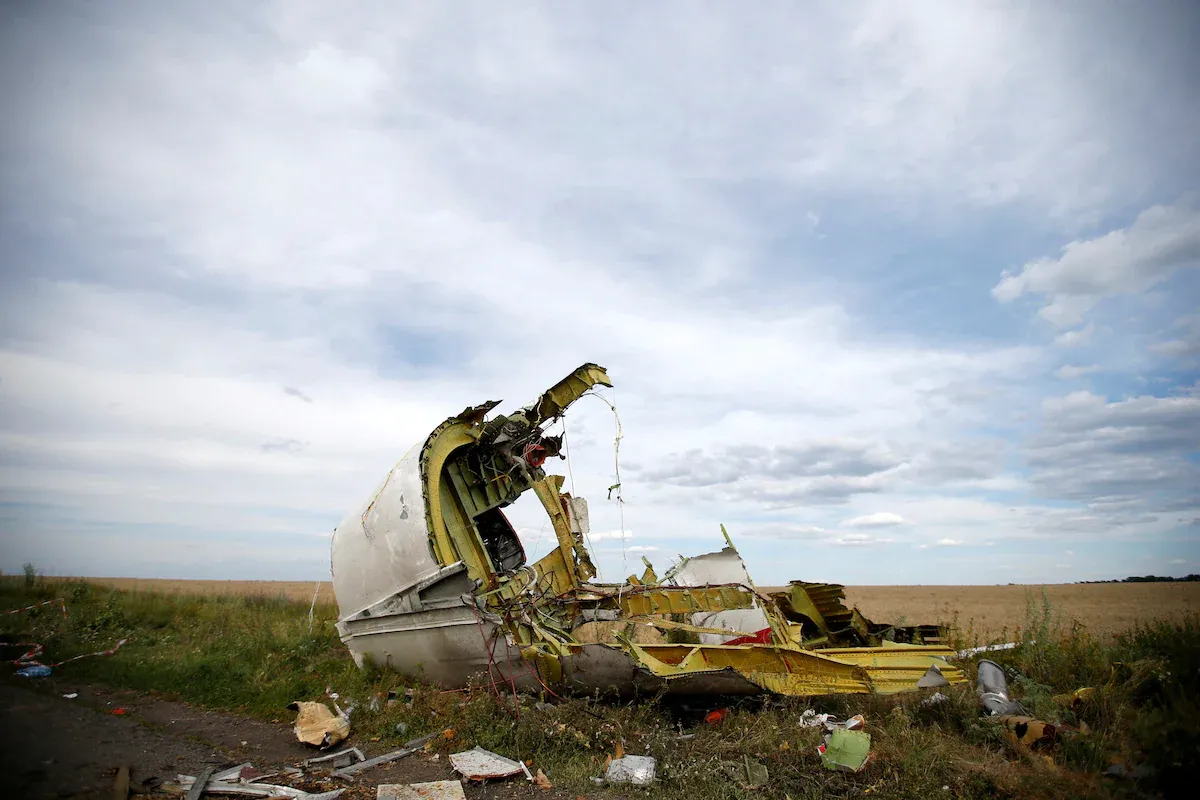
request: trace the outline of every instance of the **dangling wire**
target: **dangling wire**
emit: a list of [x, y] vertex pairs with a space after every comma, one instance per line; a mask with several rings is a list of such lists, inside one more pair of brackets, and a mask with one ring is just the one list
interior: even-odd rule
[[[571, 489], [571, 496], [577, 497], [572, 465], [570, 454], [569, 441], [567, 429], [566, 417], [561, 418], [563, 433], [563, 451], [566, 458], [568, 473]], [[592, 544], [589, 534], [585, 531], [584, 536], [587, 547], [590, 553], [595, 554], [595, 549]], [[602, 581], [604, 580], [602, 571], [597, 563], [596, 565], [597, 577]]]
[[619, 447], [624, 434], [615, 403], [615, 389], [613, 389], [613, 402], [593, 391], [585, 393], [595, 396], [608, 405], [613, 414], [615, 426], [614, 451], [614, 471], [615, 483], [609, 487], [608, 493], [609, 499], [613, 499], [614, 493], [618, 505], [620, 525], [620, 535], [622, 550], [623, 572], [628, 571], [627, 553], [625, 543], [625, 525], [621, 481], [619, 469]]

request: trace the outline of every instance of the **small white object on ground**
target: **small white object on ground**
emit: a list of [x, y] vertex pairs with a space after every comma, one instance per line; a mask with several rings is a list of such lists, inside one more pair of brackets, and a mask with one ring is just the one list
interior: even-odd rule
[[605, 778], [608, 783], [628, 783], [641, 786], [652, 784], [656, 777], [656, 759], [648, 756], [626, 756], [611, 761], [606, 772]]

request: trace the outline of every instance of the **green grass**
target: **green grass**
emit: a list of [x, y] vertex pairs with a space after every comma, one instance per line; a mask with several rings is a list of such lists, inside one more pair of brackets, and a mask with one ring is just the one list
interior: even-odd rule
[[[436, 748], [447, 753], [477, 745], [532, 762], [568, 793], [610, 797], [590, 782], [615, 751], [656, 756], [662, 779], [655, 788], [618, 792], [621, 797], [670, 798], [856, 797], [863, 796], [928, 798], [1148, 796], [1185, 786], [1200, 758], [1200, 621], [1147, 624], [1105, 642], [1062, 624], [1044, 599], [1031, 598], [1026, 621], [1012, 634], [1023, 646], [989, 655], [1010, 673], [1010, 688], [1040, 719], [1090, 729], [1086, 735], [1067, 736], [1052, 750], [1035, 754], [1009, 743], [998, 723], [981, 717], [970, 685], [944, 690], [947, 702], [923, 706], [924, 695], [691, 700], [691, 709], [676, 700], [646, 697], [631, 703], [579, 697], [538, 710], [533, 696], [497, 698], [486, 689], [449, 693], [387, 673], [357, 670], [335, 633], [333, 607], [319, 606], [310, 632], [307, 605], [280, 598], [164, 595], [116, 591], [85, 584], [49, 584], [27, 574], [0, 578], [0, 611], [62, 595], [71, 610], [65, 623], [57, 606], [0, 617], [0, 640], [43, 642], [46, 663], [109, 647], [121, 637], [130, 641], [113, 657], [83, 659], [59, 668], [59, 674], [109, 685], [155, 692], [201, 706], [275, 720], [291, 719], [284, 706], [296, 699], [323, 700], [327, 686], [353, 704], [353, 740], [381, 750], [427, 732], [437, 732]], [[843, 717], [864, 713], [875, 758], [861, 774], [824, 770], [815, 751], [822, 734], [797, 724], [807, 707]], [[743, 786], [746, 758], [766, 764], [771, 777], [766, 789]], [[1100, 775], [1114, 761], [1151, 771], [1137, 781], [1113, 781]], [[1090, 700], [1073, 708], [1060, 705], [1054, 695], [1091, 685], [1098, 690]], [[702, 713], [724, 702], [731, 712], [719, 726], [701, 724]], [[969, 626], [957, 633], [960, 645], [976, 645]], [[973, 677], [976, 658], [964, 665]]]

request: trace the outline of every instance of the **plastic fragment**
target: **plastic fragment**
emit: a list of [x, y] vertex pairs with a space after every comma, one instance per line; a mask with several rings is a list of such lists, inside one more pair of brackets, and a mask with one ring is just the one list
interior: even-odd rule
[[705, 716], [704, 721], [708, 724], [719, 724], [728, 714], [728, 709], [724, 708], [720, 708], [710, 712]]
[[861, 771], [871, 759], [870, 749], [871, 743], [871, 736], [863, 731], [839, 729], [832, 732], [827, 738], [826, 743], [818, 747], [822, 762], [828, 769], [855, 772]]
[[769, 781], [769, 773], [767, 767], [757, 760], [750, 759], [747, 755], [744, 760], [746, 775], [746, 782], [749, 787], [757, 787], [766, 785]]
[[802, 714], [798, 724], [802, 727], [822, 727], [829, 719], [831, 715], [827, 714], [817, 714], [813, 709], [806, 709]]
[[19, 669], [16, 674], [25, 677], [48, 677], [53, 673], [50, 667], [42, 665], [35, 665]]

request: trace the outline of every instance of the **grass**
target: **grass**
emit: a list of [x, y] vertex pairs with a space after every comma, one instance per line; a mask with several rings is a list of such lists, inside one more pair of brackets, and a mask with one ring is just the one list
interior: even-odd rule
[[[296, 699], [323, 699], [329, 687], [354, 704], [354, 740], [382, 749], [428, 732], [438, 732], [437, 749], [449, 753], [477, 745], [532, 762], [572, 795], [613, 796], [591, 783], [615, 752], [656, 756], [661, 778], [657, 786], [618, 795], [657, 798], [859, 797], [863, 796], [927, 798], [1149, 796], [1182, 788], [1200, 759], [1200, 623], [1196, 619], [1144, 624], [1112, 639], [1099, 639], [1058, 619], [1048, 601], [1031, 596], [1024, 623], [1009, 635], [1022, 646], [988, 655], [1008, 671], [1011, 689], [1036, 717], [1089, 731], [1083, 735], [1067, 735], [1053, 749], [1033, 753], [1010, 742], [998, 722], [980, 717], [973, 688], [964, 685], [945, 690], [946, 702], [924, 705], [925, 695], [673, 700], [646, 697], [632, 703], [581, 697], [535, 707], [541, 697], [498, 698], [485, 689], [449, 693], [390, 673], [358, 670], [336, 636], [333, 606], [318, 604], [310, 632], [309, 605], [282, 597], [158, 594], [114, 590], [83, 583], [49, 583], [28, 568], [24, 575], [0, 578], [0, 611], [62, 596], [71, 610], [65, 622], [56, 605], [0, 617], [0, 642], [42, 642], [47, 663], [110, 647], [120, 637], [129, 641], [115, 656], [80, 660], [59, 668], [72, 678], [159, 693], [205, 707], [267, 719], [289, 719], [285, 706]], [[842, 718], [862, 712], [872, 739], [873, 762], [858, 775], [823, 769], [816, 751], [822, 733], [797, 724], [808, 707]], [[747, 758], [765, 764], [771, 776], [767, 788], [745, 786]], [[1143, 773], [1137, 781], [1105, 779], [1101, 773], [1116, 761]], [[1097, 688], [1089, 701], [1065, 706], [1056, 696], [1084, 686]], [[702, 715], [721, 704], [731, 711], [719, 725], [703, 725]], [[955, 629], [959, 646], [979, 644], [969, 625]]]

